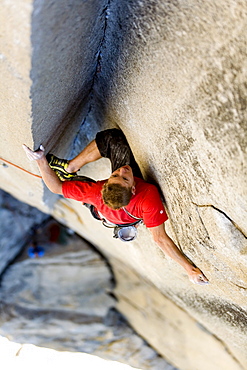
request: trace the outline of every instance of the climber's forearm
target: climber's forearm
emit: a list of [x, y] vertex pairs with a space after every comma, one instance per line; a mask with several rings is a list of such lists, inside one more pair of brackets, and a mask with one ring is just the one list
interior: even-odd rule
[[51, 192], [62, 195], [62, 183], [54, 171], [50, 168], [46, 159], [46, 157], [42, 157], [41, 159], [36, 160], [43, 180]]
[[71, 173], [77, 171], [82, 167], [88, 163], [95, 161], [101, 158], [102, 157], [99, 151], [95, 140], [94, 140], [86, 146], [82, 151], [82, 152], [69, 162], [69, 164], [67, 168], [67, 171]]
[[166, 233], [163, 225], [159, 225], [161, 226], [155, 227], [150, 229], [153, 235], [153, 237], [155, 241], [163, 252], [168, 256], [170, 257], [178, 263], [188, 272], [191, 268], [191, 264], [180, 251], [172, 240]]
[[209, 282], [202, 272], [189, 261], [186, 257], [177, 247], [170, 237], [166, 234], [165, 229], [163, 224], [156, 227], [150, 228], [152, 234], [155, 241], [161, 249], [166, 255], [170, 257], [184, 268], [188, 275], [190, 280], [194, 283], [201, 284]]
[[58, 194], [62, 194], [62, 183], [59, 179], [55, 173], [49, 166], [47, 160], [45, 156], [45, 150], [43, 146], [44, 145], [40, 145], [39, 149], [35, 151], [31, 150], [29, 147], [24, 144], [23, 143], [23, 148], [29, 160], [35, 160], [38, 166], [43, 180], [51, 192]]

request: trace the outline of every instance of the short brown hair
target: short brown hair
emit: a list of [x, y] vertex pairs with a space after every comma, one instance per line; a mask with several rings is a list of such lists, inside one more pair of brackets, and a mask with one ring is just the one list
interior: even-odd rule
[[132, 194], [132, 188], [130, 187], [125, 187], [119, 184], [113, 183], [115, 184], [108, 184], [108, 182], [106, 182], [103, 186], [102, 191], [102, 195], [104, 203], [105, 204], [109, 207], [115, 210], [119, 209], [129, 204]]

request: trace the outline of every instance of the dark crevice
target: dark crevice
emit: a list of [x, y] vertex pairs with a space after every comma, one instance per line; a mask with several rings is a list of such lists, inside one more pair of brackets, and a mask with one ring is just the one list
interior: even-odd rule
[[88, 110], [74, 138], [73, 144], [72, 147], [72, 156], [76, 156], [76, 144], [77, 140], [82, 128], [87, 120], [92, 110], [94, 95], [94, 89], [95, 83], [97, 76], [101, 71], [102, 67], [101, 62], [102, 57], [102, 53], [101, 53], [103, 45], [105, 41], [107, 27], [108, 25], [109, 11], [111, 0], [108, 0], [106, 7], [102, 10], [101, 16], [104, 16], [104, 20], [103, 35], [99, 45], [99, 49], [96, 55], [97, 55], [96, 60], [96, 66], [92, 81], [91, 87], [89, 91], [89, 105]]

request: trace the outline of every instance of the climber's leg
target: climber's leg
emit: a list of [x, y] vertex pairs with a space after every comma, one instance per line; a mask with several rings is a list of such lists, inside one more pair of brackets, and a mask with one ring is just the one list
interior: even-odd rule
[[112, 172], [125, 165], [129, 165], [132, 169], [134, 176], [141, 178], [143, 178], [139, 167], [136, 161], [126, 138], [124, 134], [121, 130], [113, 128], [115, 129], [108, 129], [97, 133], [95, 140], [99, 151], [102, 157], [108, 158], [111, 162]]

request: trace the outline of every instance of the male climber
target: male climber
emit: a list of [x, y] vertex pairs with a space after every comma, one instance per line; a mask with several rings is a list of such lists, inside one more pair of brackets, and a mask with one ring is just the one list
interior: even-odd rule
[[[128, 225], [141, 220], [151, 232], [154, 240], [165, 254], [170, 257], [182, 266], [186, 271], [191, 282], [198, 284], [207, 284], [208, 280], [199, 268], [195, 267], [177, 247], [171, 239], [166, 233], [164, 223], [168, 218], [160, 197], [159, 193], [156, 187], [144, 181], [140, 170], [136, 162], [126, 139], [122, 131], [115, 129], [110, 129], [97, 133], [96, 138], [84, 148], [80, 154], [70, 161], [60, 159], [50, 154], [46, 156], [42, 144], [38, 151], [33, 151], [24, 145], [23, 147], [27, 155], [30, 160], [36, 160], [43, 180], [51, 192], [82, 202], [93, 207], [99, 216], [104, 218], [108, 222], [115, 225]], [[99, 181], [95, 181], [88, 178], [77, 176], [77, 171], [86, 164], [97, 160], [105, 156], [110, 159], [113, 171], [109, 179]]]

